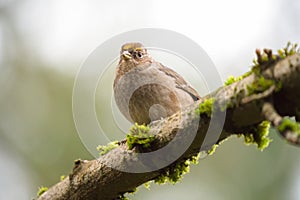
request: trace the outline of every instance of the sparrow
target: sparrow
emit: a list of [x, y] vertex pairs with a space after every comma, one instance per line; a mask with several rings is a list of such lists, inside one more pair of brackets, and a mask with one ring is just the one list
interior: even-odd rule
[[141, 43], [126, 43], [121, 47], [119, 63], [116, 69], [115, 77], [113, 85], [114, 95], [115, 101], [121, 113], [132, 123], [144, 124], [146, 125], [153, 121], [161, 119], [170, 116], [195, 102], [200, 99], [200, 96], [194, 88], [181, 76], [173, 70], [154, 60]]

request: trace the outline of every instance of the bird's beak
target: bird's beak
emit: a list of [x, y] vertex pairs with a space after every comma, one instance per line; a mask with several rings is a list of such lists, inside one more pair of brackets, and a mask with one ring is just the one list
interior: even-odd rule
[[128, 51], [123, 51], [122, 56], [125, 60], [129, 60], [132, 56], [131, 55]]

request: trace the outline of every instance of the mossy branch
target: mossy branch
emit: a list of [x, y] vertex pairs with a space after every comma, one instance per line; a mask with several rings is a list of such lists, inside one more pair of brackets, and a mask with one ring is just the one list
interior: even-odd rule
[[[284, 49], [278, 55], [274, 55], [269, 50], [257, 51], [258, 58], [255, 66], [251, 72], [241, 78], [231, 78], [226, 82], [226, 86], [220, 88], [215, 92], [187, 107], [183, 112], [155, 122], [146, 127], [134, 126], [132, 135], [127, 136], [127, 140], [112, 143], [108, 148], [100, 147], [102, 154], [100, 158], [88, 161], [84, 160], [77, 160], [70, 175], [46, 191], [41, 192], [37, 200], [49, 200], [57, 199], [61, 200], [80, 199], [88, 200], [103, 199], [107, 200], [114, 199], [121, 199], [125, 193], [134, 191], [136, 187], [152, 180], [162, 184], [167, 181], [176, 182], [188, 168], [190, 162], [194, 162], [200, 150], [211, 153], [220, 142], [233, 135], [244, 136], [247, 143], [255, 143], [261, 149], [265, 148], [270, 141], [267, 137], [267, 130], [270, 124], [275, 127], [286, 140], [294, 144], [299, 144], [299, 123], [285, 116], [299, 118], [300, 98], [300, 54]], [[190, 146], [176, 161], [161, 169], [142, 173], [129, 173], [109, 167], [135, 159], [146, 165], [147, 161], [138, 159], [137, 152], [150, 152], [161, 148], [177, 137], [179, 142], [184, 141], [186, 137], [196, 126], [196, 135]], [[211, 124], [214, 128], [222, 125], [222, 131], [217, 140], [204, 141], [212, 116], [216, 116], [226, 112], [224, 125], [217, 119]], [[123, 170], [132, 166], [123, 164]]]

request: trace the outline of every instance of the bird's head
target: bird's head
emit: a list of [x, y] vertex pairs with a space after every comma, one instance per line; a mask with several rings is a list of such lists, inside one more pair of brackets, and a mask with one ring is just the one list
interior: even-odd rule
[[147, 50], [141, 43], [126, 43], [121, 47], [120, 58], [120, 62], [124, 61], [126, 62], [130, 62], [136, 64], [142, 63], [145, 61], [149, 60], [150, 56], [148, 55]]
[[120, 58], [118, 66], [116, 70], [116, 77], [114, 83], [114, 88], [119, 79], [127, 73], [139, 66], [145, 67], [149, 66], [148, 64], [153, 62], [153, 60], [149, 54], [147, 53], [147, 49], [140, 43], [134, 42], [136, 43], [128, 43], [124, 44], [121, 48], [120, 54]]

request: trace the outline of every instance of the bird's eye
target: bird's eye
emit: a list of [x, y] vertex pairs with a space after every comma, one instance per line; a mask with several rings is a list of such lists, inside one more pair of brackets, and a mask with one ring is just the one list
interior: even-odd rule
[[138, 51], [136, 54], [136, 55], [138, 58], [142, 58], [143, 56], [142, 52]]

